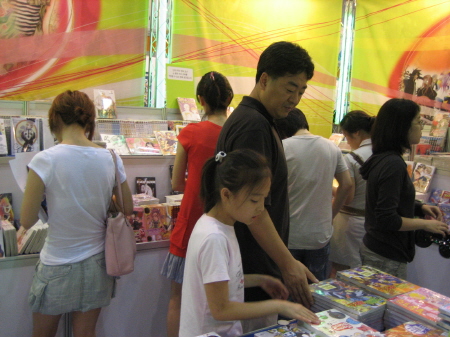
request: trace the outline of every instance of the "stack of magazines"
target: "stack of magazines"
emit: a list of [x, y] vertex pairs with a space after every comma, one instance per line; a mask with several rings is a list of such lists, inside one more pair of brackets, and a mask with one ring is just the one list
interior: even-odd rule
[[337, 272], [337, 278], [344, 281], [355, 285], [377, 295], [385, 298], [389, 298], [415, 290], [420, 287], [416, 285], [394, 276], [369, 266], [362, 266], [356, 268], [340, 271]]
[[413, 291], [396, 296], [388, 300], [387, 305], [387, 309], [384, 318], [385, 327], [389, 329], [409, 321], [417, 321], [431, 326], [435, 328], [441, 328], [442, 325], [439, 308], [444, 308], [450, 305], [450, 298], [426, 288], [421, 287]]
[[438, 310], [439, 312], [438, 316], [440, 319], [437, 323], [437, 325], [441, 328], [450, 332], [450, 304], [446, 304], [448, 305], [441, 306]]
[[317, 315], [321, 321], [320, 325], [315, 325], [306, 323], [302, 323], [305, 328], [316, 334], [316, 336], [325, 337], [332, 336], [361, 337], [379, 337], [384, 336], [384, 334], [363, 323], [356, 320], [344, 313], [334, 309], [327, 310], [317, 313]]
[[418, 336], [437, 337], [441, 337], [445, 336], [445, 332], [443, 330], [431, 327], [431, 326], [415, 321], [410, 321], [404, 323], [400, 325], [384, 331], [385, 337], [401, 337]]
[[336, 309], [358, 321], [367, 325], [379, 331], [383, 329], [383, 316], [386, 305], [386, 299], [382, 297], [373, 294], [363, 289], [336, 279], [329, 279], [309, 285], [314, 299], [314, 303], [310, 310], [317, 312], [323, 311], [329, 309]]

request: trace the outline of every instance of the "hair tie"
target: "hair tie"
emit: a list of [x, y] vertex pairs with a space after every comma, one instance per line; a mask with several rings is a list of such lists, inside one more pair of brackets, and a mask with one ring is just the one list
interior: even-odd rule
[[214, 81], [215, 80], [213, 71], [211, 71], [210, 74], [210, 78]]
[[215, 161], [221, 163], [222, 163], [223, 159], [224, 158], [226, 157], [226, 153], [224, 151], [220, 151], [216, 154], [215, 159]]

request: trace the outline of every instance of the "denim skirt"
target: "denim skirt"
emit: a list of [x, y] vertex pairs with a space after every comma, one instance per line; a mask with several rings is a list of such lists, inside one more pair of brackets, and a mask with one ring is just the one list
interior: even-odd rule
[[29, 295], [29, 303], [33, 312], [37, 312], [49, 315], [56, 315], [76, 311], [80, 311], [84, 312], [109, 305], [111, 299], [114, 295], [115, 285], [115, 278], [106, 274], [105, 258], [104, 251], [79, 262], [60, 265], [45, 265], [39, 261], [36, 265], [33, 279]]
[[161, 274], [169, 279], [174, 281], [180, 284], [183, 283], [183, 279], [185, 263], [185, 258], [177, 256], [169, 252], [166, 258], [162, 268]]

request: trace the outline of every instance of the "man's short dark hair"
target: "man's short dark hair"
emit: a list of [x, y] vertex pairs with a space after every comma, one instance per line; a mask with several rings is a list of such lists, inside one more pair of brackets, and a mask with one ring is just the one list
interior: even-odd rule
[[258, 82], [263, 72], [266, 72], [271, 78], [275, 79], [287, 75], [287, 74], [296, 75], [304, 72], [306, 75], [308, 80], [312, 78], [314, 73], [314, 65], [307, 51], [297, 44], [291, 42], [281, 41], [272, 44], [264, 50], [259, 59], [257, 67], [256, 82]]
[[291, 110], [286, 118], [279, 119], [275, 120], [276, 125], [282, 139], [288, 138], [293, 136], [297, 131], [301, 129], [305, 129], [309, 131], [309, 125], [306, 118], [305, 114], [299, 109], [295, 108]]

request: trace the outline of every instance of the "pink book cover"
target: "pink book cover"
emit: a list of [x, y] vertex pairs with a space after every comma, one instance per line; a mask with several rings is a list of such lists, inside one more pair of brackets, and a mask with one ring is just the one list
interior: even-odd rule
[[388, 337], [401, 337], [422, 336], [437, 337], [442, 336], [443, 330], [439, 329], [414, 321], [409, 321], [411, 322], [406, 322], [396, 327], [387, 330], [383, 333]]
[[422, 317], [430, 321], [435, 322], [440, 320], [438, 316], [439, 312], [439, 308], [444, 306], [450, 304], [450, 298], [426, 288], [422, 287], [411, 292], [397, 296], [388, 300], [390, 302], [404, 309]]
[[168, 239], [164, 234], [168, 231], [169, 225], [167, 217], [166, 206], [161, 204], [155, 204], [153, 205], [146, 205], [142, 206], [144, 209], [144, 226], [147, 237], [147, 241], [159, 241]]

